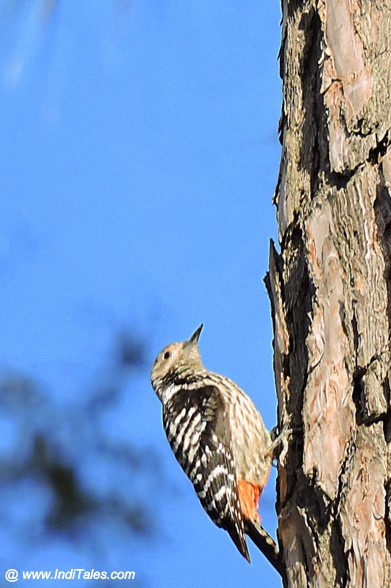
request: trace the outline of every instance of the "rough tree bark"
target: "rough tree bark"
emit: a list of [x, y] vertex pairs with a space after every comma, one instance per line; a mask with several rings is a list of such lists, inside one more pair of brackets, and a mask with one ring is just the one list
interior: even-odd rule
[[278, 491], [279, 539], [287, 569], [287, 585], [327, 587], [338, 586], [378, 588], [391, 586], [390, 466], [390, 318], [391, 296], [391, 73], [391, 4], [389, 0], [283, 0], [281, 71], [283, 82], [283, 102], [281, 122], [282, 159], [275, 198], [279, 228], [280, 254], [272, 243], [267, 283], [271, 299], [274, 324], [274, 359], [280, 427], [293, 426], [293, 433], [284, 462], [279, 466]]

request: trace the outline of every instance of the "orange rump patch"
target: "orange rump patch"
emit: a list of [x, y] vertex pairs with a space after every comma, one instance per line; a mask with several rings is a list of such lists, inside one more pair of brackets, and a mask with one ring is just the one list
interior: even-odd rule
[[243, 480], [238, 480], [238, 490], [241, 508], [241, 511], [245, 519], [249, 519], [255, 521], [260, 521], [260, 517], [257, 511], [259, 498], [263, 488], [258, 484]]

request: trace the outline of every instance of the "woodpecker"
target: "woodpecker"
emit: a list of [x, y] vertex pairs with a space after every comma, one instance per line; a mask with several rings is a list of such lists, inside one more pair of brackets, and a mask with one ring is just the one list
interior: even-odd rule
[[250, 557], [245, 536], [246, 532], [282, 576], [283, 569], [275, 542], [260, 524], [260, 518], [257, 511], [259, 498], [268, 479], [275, 446], [259, 412], [249, 397], [229, 378], [209, 371], [203, 366], [198, 344], [203, 325], [201, 324], [188, 340], [170, 344], [159, 353], [154, 362], [151, 372], [152, 386], [162, 404], [163, 426], [173, 453], [191, 482], [204, 509], [215, 524], [227, 531], [240, 553], [250, 562]]

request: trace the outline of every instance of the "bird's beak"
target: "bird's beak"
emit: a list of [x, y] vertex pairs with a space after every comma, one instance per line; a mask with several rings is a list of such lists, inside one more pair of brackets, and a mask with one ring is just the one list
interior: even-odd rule
[[201, 332], [203, 328], [203, 324], [201, 324], [197, 329], [191, 336], [187, 342], [186, 341], [186, 346], [191, 346], [195, 344], [198, 344], [198, 342]]

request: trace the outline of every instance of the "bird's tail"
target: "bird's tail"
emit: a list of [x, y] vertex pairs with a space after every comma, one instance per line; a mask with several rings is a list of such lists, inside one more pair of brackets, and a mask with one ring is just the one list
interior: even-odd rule
[[231, 523], [233, 524], [229, 523], [226, 527], [226, 529], [237, 548], [243, 557], [251, 564], [251, 561], [246, 541], [245, 530], [241, 521], [239, 526], [236, 522]]
[[276, 544], [272, 537], [269, 534], [260, 524], [251, 520], [246, 520], [245, 525], [245, 531], [259, 549], [283, 578], [285, 577], [285, 567]]

